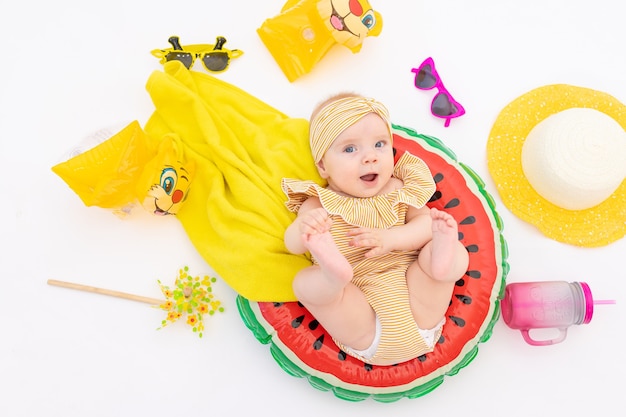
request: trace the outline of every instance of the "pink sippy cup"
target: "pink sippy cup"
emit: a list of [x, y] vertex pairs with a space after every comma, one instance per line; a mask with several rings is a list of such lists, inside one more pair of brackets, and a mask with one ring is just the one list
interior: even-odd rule
[[[595, 304], [614, 304], [614, 300], [599, 300], [594, 302], [589, 286], [583, 282], [546, 281], [548, 282], [532, 282], [512, 283], [507, 285], [501, 305], [502, 316], [506, 324], [511, 328], [520, 330], [526, 342], [534, 346], [541, 346], [559, 343], [565, 340], [568, 327], [575, 324], [588, 324], [592, 318]], [[554, 328], [558, 330], [558, 335], [554, 339], [538, 340], [533, 339], [530, 334], [531, 329]]]

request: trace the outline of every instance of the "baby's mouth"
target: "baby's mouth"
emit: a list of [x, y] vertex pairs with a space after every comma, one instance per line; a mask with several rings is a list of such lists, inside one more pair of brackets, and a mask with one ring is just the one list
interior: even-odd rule
[[373, 174], [369, 174], [361, 176], [360, 179], [366, 182], [371, 182], [377, 179], [378, 174], [372, 173]]

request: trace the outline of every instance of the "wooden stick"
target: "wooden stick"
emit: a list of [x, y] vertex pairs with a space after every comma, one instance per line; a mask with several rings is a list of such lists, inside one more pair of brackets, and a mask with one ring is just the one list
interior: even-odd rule
[[160, 305], [166, 301], [122, 292], [85, 285], [50, 279], [46, 282], [50, 285], [56, 286], [100, 294], [142, 302], [154, 305]]

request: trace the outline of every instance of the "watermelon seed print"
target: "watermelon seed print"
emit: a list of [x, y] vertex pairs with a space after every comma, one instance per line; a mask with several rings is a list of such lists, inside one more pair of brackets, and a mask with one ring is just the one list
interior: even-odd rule
[[315, 330], [319, 326], [319, 322], [315, 319], [313, 319], [309, 324], [309, 326], [308, 326], [310, 330]]
[[313, 349], [316, 350], [320, 350], [322, 347], [324, 343], [324, 334], [321, 335], [321, 336], [317, 338], [313, 345]]
[[458, 223], [461, 225], [468, 225], [473, 224], [476, 222], [476, 218], [473, 216], [468, 216], [460, 222]]
[[291, 324], [293, 328], [298, 328], [302, 323], [304, 319], [304, 315], [302, 315], [297, 317], [293, 320], [292, 320]]
[[471, 245], [466, 246], [466, 250], [471, 253], [475, 253], [479, 251], [478, 245], [473, 244]]
[[435, 191], [429, 200], [429, 204], [430, 203], [434, 202], [438, 200], [442, 197], [442, 194], [439, 190]]
[[458, 198], [454, 198], [448, 202], [444, 207], [446, 209], [457, 207], [460, 203], [460, 201]]
[[469, 270], [465, 273], [471, 278], [477, 279], [481, 278], [481, 272], [477, 270]]
[[456, 325], [460, 327], [464, 327], [466, 323], [465, 324], [465, 320], [459, 317], [455, 316], [449, 316], [449, 317]]
[[456, 294], [455, 297], [464, 304], [467, 305], [471, 304], [472, 300], [471, 297], [464, 295], [460, 294]]

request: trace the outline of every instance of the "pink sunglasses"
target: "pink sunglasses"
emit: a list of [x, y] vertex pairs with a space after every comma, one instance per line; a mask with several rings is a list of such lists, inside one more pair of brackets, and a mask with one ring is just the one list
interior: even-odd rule
[[465, 110], [461, 104], [454, 100], [450, 93], [446, 89], [443, 84], [440, 77], [436, 71], [433, 59], [429, 57], [417, 68], [410, 70], [415, 73], [415, 87], [422, 90], [429, 90], [437, 87], [438, 91], [431, 104], [431, 113], [437, 117], [444, 118], [445, 122], [444, 126], [448, 127], [452, 118], [456, 118], [465, 114]]

